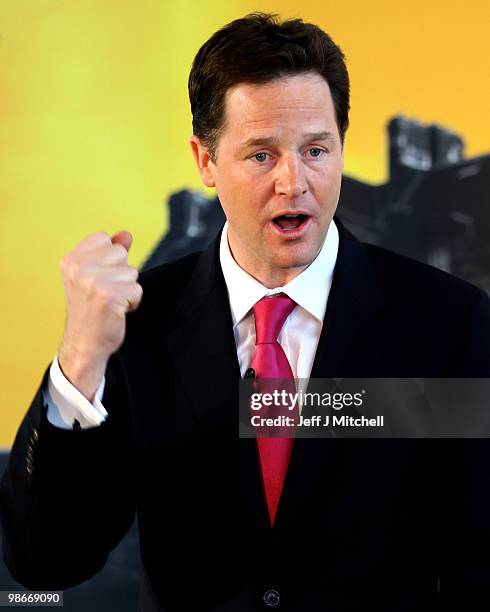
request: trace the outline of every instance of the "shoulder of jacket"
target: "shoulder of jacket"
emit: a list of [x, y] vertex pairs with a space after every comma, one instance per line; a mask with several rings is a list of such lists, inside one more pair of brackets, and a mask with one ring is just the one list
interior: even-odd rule
[[202, 252], [193, 252], [183, 257], [154, 267], [141, 272], [137, 281], [143, 289], [142, 301], [137, 310], [128, 314], [127, 320], [133, 326], [141, 324], [146, 325], [150, 320], [164, 316], [173, 311], [175, 305], [186, 288]]
[[458, 296], [458, 300], [473, 301], [480, 295], [486, 296], [485, 292], [474, 284], [428, 264], [396, 253], [387, 249], [367, 243], [363, 243], [368, 253], [377, 276], [383, 284], [398, 285], [412, 291], [423, 291], [425, 295], [431, 295], [437, 292], [441, 297]]
[[203, 251], [197, 251], [189, 254], [178, 259], [167, 262], [141, 272], [138, 278], [138, 282], [142, 285], [143, 290], [161, 289], [162, 285], [168, 285], [183, 283], [187, 282], [191, 275], [202, 252]]

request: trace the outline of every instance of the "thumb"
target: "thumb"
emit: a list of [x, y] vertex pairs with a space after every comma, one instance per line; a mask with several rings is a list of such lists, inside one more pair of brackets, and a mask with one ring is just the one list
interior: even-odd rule
[[111, 237], [112, 244], [120, 244], [129, 252], [133, 239], [132, 234], [127, 231], [123, 230], [118, 232]]

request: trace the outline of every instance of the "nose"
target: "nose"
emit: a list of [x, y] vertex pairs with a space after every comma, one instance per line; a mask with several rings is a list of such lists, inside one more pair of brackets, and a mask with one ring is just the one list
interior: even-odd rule
[[291, 199], [297, 198], [308, 190], [304, 167], [301, 162], [294, 154], [283, 156], [276, 165], [275, 190], [276, 194], [285, 196]]

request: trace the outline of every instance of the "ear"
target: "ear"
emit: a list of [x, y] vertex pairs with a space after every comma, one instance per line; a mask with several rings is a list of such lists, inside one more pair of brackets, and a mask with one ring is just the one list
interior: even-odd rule
[[203, 184], [208, 187], [215, 187], [214, 171], [215, 166], [211, 159], [210, 154], [208, 149], [197, 136], [193, 135], [189, 141], [195, 162], [199, 172]]

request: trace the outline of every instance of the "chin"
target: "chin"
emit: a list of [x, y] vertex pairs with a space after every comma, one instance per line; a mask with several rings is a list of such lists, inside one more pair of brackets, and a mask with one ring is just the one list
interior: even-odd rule
[[312, 253], [311, 256], [295, 257], [285, 256], [281, 258], [279, 256], [272, 261], [272, 265], [277, 268], [284, 270], [293, 270], [299, 268], [304, 268], [310, 265], [314, 258]]
[[276, 252], [274, 259], [274, 263], [278, 265], [278, 267], [291, 268], [304, 267], [309, 265], [314, 259], [318, 251], [319, 250], [309, 245], [306, 249], [304, 245], [297, 245], [297, 249], [291, 244], [284, 253]]

